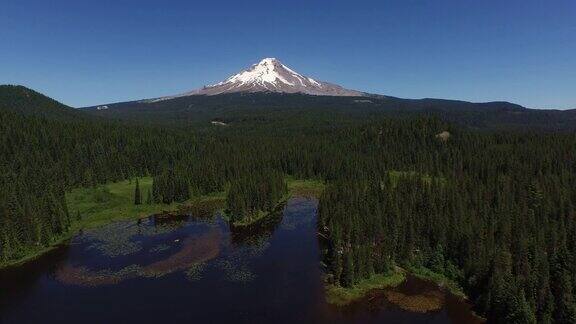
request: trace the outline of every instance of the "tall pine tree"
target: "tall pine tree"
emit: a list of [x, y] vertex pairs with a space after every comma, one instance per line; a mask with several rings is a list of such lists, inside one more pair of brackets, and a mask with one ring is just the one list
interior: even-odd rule
[[136, 182], [136, 183], [134, 195], [134, 204], [137, 205], [141, 205], [142, 203], [142, 196], [139, 184], [139, 181], [137, 177]]

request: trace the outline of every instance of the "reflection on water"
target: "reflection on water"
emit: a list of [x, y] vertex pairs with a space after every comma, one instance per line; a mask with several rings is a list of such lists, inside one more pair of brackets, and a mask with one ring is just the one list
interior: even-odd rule
[[395, 289], [373, 293], [364, 300], [343, 308], [327, 305], [324, 298], [316, 225], [317, 200], [305, 198], [294, 198], [289, 201], [283, 213], [273, 215], [250, 227], [232, 228], [211, 208], [188, 211], [186, 215], [156, 215], [140, 221], [116, 223], [80, 234], [67, 246], [21, 268], [0, 273], [0, 323], [57, 322], [108, 323], [113, 322], [171, 322], [220, 323], [233, 321], [243, 323], [268, 322], [377, 323], [381, 322], [464, 323], [475, 321], [468, 305], [456, 297], [442, 291], [432, 284], [413, 278]]
[[278, 227], [282, 220], [283, 211], [281, 209], [280, 211], [274, 212], [266, 217], [249, 226], [235, 226], [230, 228], [232, 244], [239, 247], [246, 245], [261, 246], [266, 244], [274, 232]]

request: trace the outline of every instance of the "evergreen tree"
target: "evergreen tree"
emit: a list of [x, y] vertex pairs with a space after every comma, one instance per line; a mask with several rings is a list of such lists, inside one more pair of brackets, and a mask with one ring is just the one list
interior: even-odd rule
[[151, 189], [148, 189], [147, 194], [146, 204], [151, 205], [153, 202], [152, 193]]
[[136, 182], [134, 194], [134, 203], [135, 205], [139, 205], [142, 204], [142, 196], [139, 185], [139, 181], [137, 177], [136, 180]]

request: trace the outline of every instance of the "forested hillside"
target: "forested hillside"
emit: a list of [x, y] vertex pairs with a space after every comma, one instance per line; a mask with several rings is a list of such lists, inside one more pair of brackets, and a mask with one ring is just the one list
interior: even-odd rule
[[35, 91], [22, 86], [6, 85], [0, 85], [0, 111], [11, 111], [27, 115], [42, 116], [52, 118], [66, 119], [68, 120], [81, 118], [85, 115]]
[[[518, 131], [474, 132], [431, 116], [406, 116], [395, 118], [359, 114], [340, 123], [315, 124], [315, 111], [290, 115], [282, 121], [282, 111], [270, 112], [274, 117], [264, 124], [252, 123], [210, 128], [197, 132], [194, 127], [141, 126], [90, 118], [62, 106], [55, 110], [53, 100], [24, 101], [27, 92], [17, 88], [2, 88], [0, 99], [0, 259], [2, 263], [21, 258], [65, 235], [76, 216], [75, 210], [68, 210], [63, 196], [69, 189], [146, 175], [154, 176], [153, 198], [158, 202], [168, 203], [196, 195], [229, 189], [229, 208], [239, 216], [250, 210], [265, 210], [286, 191], [281, 176], [327, 180], [328, 187], [320, 202], [319, 230], [329, 239], [324, 258], [332, 282], [347, 287], [374, 273], [383, 273], [398, 266], [410, 270], [427, 269], [459, 283], [481, 313], [493, 322], [512, 323], [542, 322], [571, 323], [576, 322], [576, 210], [576, 134]], [[301, 124], [287, 126], [287, 120], [300, 120]]]
[[530, 109], [508, 102], [473, 103], [464, 101], [437, 99], [405, 99], [388, 96], [350, 97], [315, 96], [297, 94], [263, 93], [248, 93], [226, 94], [215, 96], [193, 96], [179, 97], [167, 100], [146, 100], [107, 104], [108, 109], [84, 108], [86, 112], [97, 116], [149, 123], [160, 123], [166, 125], [182, 125], [209, 126], [211, 120], [219, 120], [232, 124], [246, 126], [264, 126], [271, 123], [286, 126], [305, 123], [311, 125], [338, 124], [352, 124], [364, 121], [369, 118], [398, 117], [408, 117], [419, 116], [424, 114], [441, 118], [452, 123], [474, 129], [487, 130], [520, 129], [536, 129], [549, 131], [566, 130], [576, 130], [576, 110], [544, 110]]

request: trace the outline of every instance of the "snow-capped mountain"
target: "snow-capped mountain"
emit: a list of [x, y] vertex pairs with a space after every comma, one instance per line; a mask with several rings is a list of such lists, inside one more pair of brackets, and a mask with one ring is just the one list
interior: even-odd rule
[[310, 95], [341, 96], [364, 96], [365, 93], [353, 90], [346, 89], [340, 86], [326, 82], [318, 81], [303, 75], [291, 69], [274, 58], [265, 58], [248, 69], [241, 72], [230, 77], [224, 81], [176, 96], [163, 98], [158, 99], [160, 100], [193, 95], [214, 95], [227, 93], [250, 92], [301, 93]]

